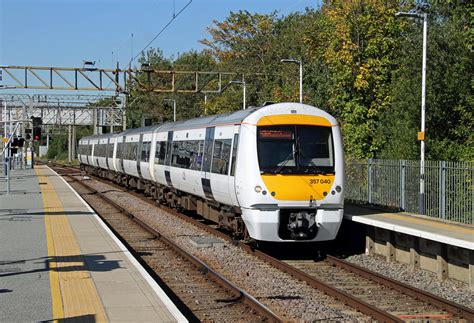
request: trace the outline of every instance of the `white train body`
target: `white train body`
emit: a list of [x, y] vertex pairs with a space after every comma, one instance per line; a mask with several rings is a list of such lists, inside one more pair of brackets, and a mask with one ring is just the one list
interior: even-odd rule
[[340, 128], [336, 120], [325, 112], [312, 106], [296, 103], [280, 103], [257, 108], [252, 108], [228, 114], [195, 119], [130, 130], [121, 133], [94, 136], [83, 138], [79, 141], [79, 159], [82, 165], [100, 175], [145, 191], [163, 202], [186, 209], [195, 210], [201, 215], [230, 229], [247, 233], [249, 237], [261, 241], [282, 242], [331, 240], [335, 238], [343, 217], [344, 159]]

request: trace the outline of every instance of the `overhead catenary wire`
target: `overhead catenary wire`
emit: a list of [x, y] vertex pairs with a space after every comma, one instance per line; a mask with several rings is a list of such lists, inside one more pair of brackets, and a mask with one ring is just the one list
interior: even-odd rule
[[146, 46], [133, 57], [129, 63], [129, 65], [139, 56], [159, 37], [166, 29], [192, 2], [192, 0], [189, 0], [189, 2], [175, 14], [173, 11], [173, 16], [168, 22], [158, 33], [152, 40], [148, 42]]

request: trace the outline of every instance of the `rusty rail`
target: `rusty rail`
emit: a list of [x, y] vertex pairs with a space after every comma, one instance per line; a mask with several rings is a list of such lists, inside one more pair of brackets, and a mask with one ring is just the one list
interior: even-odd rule
[[341, 259], [328, 255], [326, 261], [331, 264], [349, 271], [393, 289], [410, 296], [421, 300], [452, 314], [462, 317], [472, 322], [474, 321], [474, 311], [468, 308], [419, 289], [418, 289], [407, 284], [402, 283], [374, 272]]
[[[234, 240], [227, 235], [187, 216], [180, 213], [173, 209], [166, 208], [168, 212], [210, 233], [228, 241], [233, 242], [247, 252], [267, 262], [290, 275], [307, 283], [311, 286], [337, 299], [367, 315], [377, 320], [384, 322], [402, 322], [403, 320], [347, 293], [321, 281], [310, 275], [260, 251], [255, 249], [248, 245]], [[462, 317], [470, 321], [474, 321], [474, 311], [468, 308], [411, 286], [399, 282], [337, 258], [328, 255], [327, 261], [336, 266], [343, 267], [343, 268], [398, 291], [419, 299], [448, 312]], [[153, 203], [141, 194], [130, 192], [129, 193], [149, 203]], [[121, 188], [121, 186], [111, 183], [111, 185]]]
[[[178, 254], [196, 266], [203, 273], [220, 285], [224, 288], [237, 295], [239, 295], [237, 299], [240, 299], [254, 310], [260, 315], [272, 322], [283, 322], [283, 320], [274, 313], [266, 306], [257, 300], [252, 296], [234, 284], [202, 261], [183, 249], [174, 242], [155, 229], [136, 217], [130, 212], [109, 198], [104, 194], [91, 187], [82, 181], [77, 180], [74, 176], [76, 174], [63, 173], [62, 176], [67, 176], [95, 194], [134, 221], [151, 234], [167, 245]], [[99, 213], [98, 215], [107, 223], [107, 222]], [[59, 167], [64, 168], [64, 166]]]

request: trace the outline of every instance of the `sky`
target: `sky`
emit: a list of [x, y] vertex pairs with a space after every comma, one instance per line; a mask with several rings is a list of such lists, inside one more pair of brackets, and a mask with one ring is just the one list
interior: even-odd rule
[[[44, 66], [63, 67], [81, 67], [84, 60], [96, 61], [96, 68], [113, 68], [118, 60], [121, 68], [126, 66], [131, 57], [139, 54], [141, 50], [173, 17], [173, 13], [177, 14], [190, 0], [28, 0], [0, 0], [0, 65]], [[296, 11], [304, 11], [306, 7], [315, 8], [320, 6], [321, 0], [192, 0], [189, 5], [150, 46], [163, 50], [165, 57], [176, 56], [181, 53], [194, 49], [199, 50], [204, 47], [198, 41], [209, 37], [206, 28], [212, 25], [214, 20], [223, 21], [231, 11], [247, 10], [251, 12], [266, 13], [277, 11], [279, 15], [286, 15]]]

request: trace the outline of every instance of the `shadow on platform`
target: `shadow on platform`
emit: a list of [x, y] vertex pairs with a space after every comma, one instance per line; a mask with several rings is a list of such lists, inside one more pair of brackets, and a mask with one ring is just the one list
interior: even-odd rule
[[[23, 260], [1, 261], [0, 264], [0, 269], [4, 266], [19, 264], [23, 264], [29, 261], [42, 261], [44, 264], [44, 268], [22, 271], [21, 270], [13, 272], [0, 273], [0, 278], [5, 277], [44, 272], [52, 271], [61, 272], [92, 271], [90, 272], [106, 272], [121, 268], [120, 265], [120, 261], [112, 260], [106, 260], [104, 254], [87, 254], [83, 255], [61, 256], [54, 256]], [[110, 253], [121, 253], [121, 251], [109, 252]], [[8, 271], [8, 269], [4, 269], [3, 272]]]
[[[29, 210], [25, 209], [0, 209], [0, 217], [7, 216], [16, 216], [20, 215], [27, 216], [32, 216], [36, 215], [43, 216], [47, 215], [51, 216], [58, 215], [63, 215], [67, 216], [72, 215], [93, 215], [94, 213], [95, 212], [83, 211], [54, 211], [50, 212], [48, 211], [30, 212], [26, 212]], [[4, 212], [8, 212], [10, 213], [1, 214]]]
[[40, 323], [54, 322], [65, 323], [95, 323], [96, 321], [95, 315], [91, 314], [87, 314], [85, 315], [78, 316], [67, 318], [55, 319], [43, 321], [40, 321]]

